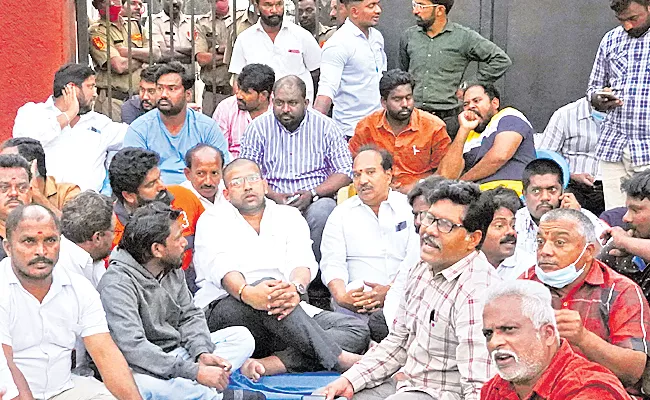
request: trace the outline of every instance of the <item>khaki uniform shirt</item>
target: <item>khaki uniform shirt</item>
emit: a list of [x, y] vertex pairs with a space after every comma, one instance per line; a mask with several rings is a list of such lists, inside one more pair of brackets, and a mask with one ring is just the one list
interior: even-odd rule
[[[116, 47], [128, 47], [128, 29], [122, 18], [115, 22], [111, 22], [109, 26], [109, 35], [106, 34], [106, 29], [105, 20], [101, 19], [91, 25], [89, 29], [90, 45], [90, 54], [97, 70], [96, 83], [98, 88], [107, 88], [108, 84], [107, 69], [106, 65], [109, 58], [107, 51], [109, 44], [106, 37], [110, 37], [110, 58], [121, 56]], [[111, 70], [111, 86], [115, 89], [125, 92], [129, 91], [129, 74], [132, 79], [132, 88], [136, 91], [139, 84], [141, 67], [128, 74], [118, 74]], [[133, 48], [143, 48], [148, 46], [148, 43], [142, 32], [140, 27], [136, 20], [131, 20], [131, 44]]]
[[322, 47], [327, 40], [336, 32], [337, 28], [334, 26], [326, 26], [319, 22], [318, 34], [316, 39], [317, 39], [319, 46]]
[[[215, 25], [216, 29], [216, 35], [212, 31], [212, 23], [211, 12], [200, 17], [197, 22], [200, 27], [200, 31], [204, 41], [205, 47], [201, 47], [198, 40], [196, 52], [210, 52], [215, 43], [219, 45], [219, 49], [223, 49], [224, 53], [223, 64], [219, 65], [214, 69], [209, 65], [201, 68], [200, 78], [208, 86], [220, 86], [225, 86], [230, 84], [230, 74], [228, 70], [234, 40], [233, 35], [232, 15], [217, 20]], [[237, 32], [238, 34], [252, 25], [249, 20], [247, 11], [237, 11]]]
[[[152, 16], [152, 31], [151, 36], [154, 46], [159, 46], [162, 50], [164, 47], [171, 48], [171, 43], [170, 39], [171, 35], [170, 28], [170, 18], [164, 11]], [[191, 16], [181, 13], [178, 24], [175, 23], [173, 29], [173, 43], [175, 49], [182, 48], [188, 48], [192, 46], [191, 23]], [[198, 27], [195, 25], [194, 39], [198, 40], [200, 35]], [[164, 42], [164, 46], [160, 44]]]

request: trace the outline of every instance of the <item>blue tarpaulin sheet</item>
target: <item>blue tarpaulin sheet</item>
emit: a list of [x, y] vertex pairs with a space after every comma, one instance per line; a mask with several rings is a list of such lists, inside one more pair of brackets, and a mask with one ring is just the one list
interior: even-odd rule
[[302, 396], [310, 394], [317, 389], [325, 386], [340, 376], [340, 374], [331, 372], [321, 372], [290, 374], [283, 374], [272, 376], [264, 376], [257, 383], [253, 382], [241, 374], [237, 371], [231, 375], [230, 384], [229, 388], [236, 388], [259, 391], [263, 392], [269, 400], [300, 400]]

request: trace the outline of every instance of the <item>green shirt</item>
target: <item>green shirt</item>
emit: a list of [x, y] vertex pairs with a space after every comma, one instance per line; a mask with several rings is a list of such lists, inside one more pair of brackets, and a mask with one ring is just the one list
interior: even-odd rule
[[472, 61], [480, 62], [476, 79], [482, 83], [492, 83], [502, 76], [511, 65], [511, 61], [507, 54], [499, 47], [476, 32], [466, 27], [449, 21], [443, 31], [432, 38], [427, 35], [424, 29], [418, 26], [414, 26], [407, 29], [401, 38], [399, 48], [400, 69], [410, 72], [416, 83], [414, 90], [415, 105], [419, 108], [438, 110], [449, 110], [458, 106], [458, 100], [455, 94], [460, 84], [468, 65]]

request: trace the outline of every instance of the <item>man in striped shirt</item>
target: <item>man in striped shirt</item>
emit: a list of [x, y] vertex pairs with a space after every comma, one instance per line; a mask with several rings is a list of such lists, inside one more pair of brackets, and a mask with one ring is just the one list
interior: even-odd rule
[[570, 181], [566, 190], [575, 195], [578, 202], [585, 208], [598, 216], [605, 210], [603, 191], [599, 161], [596, 157], [596, 148], [600, 132], [599, 129], [601, 113], [593, 109], [585, 97], [566, 105], [557, 110], [552, 116], [540, 140], [536, 145], [537, 149], [542, 149], [558, 152], [568, 161], [570, 169]]
[[[322, 390], [328, 400], [338, 396], [362, 400], [399, 399], [425, 400], [452, 399], [479, 400], [482, 385], [491, 378], [494, 372], [482, 331], [482, 296], [485, 289], [501, 280], [480, 249], [492, 217], [492, 210], [479, 204], [480, 190], [478, 185], [467, 182], [445, 181], [427, 195], [431, 207], [421, 218], [421, 262], [409, 270], [402, 299], [392, 329], [386, 338], [339, 378]], [[406, 377], [396, 383], [389, 378], [399, 370]]]
[[255, 161], [260, 167], [263, 177], [268, 181], [269, 189], [266, 196], [277, 203], [294, 206], [302, 212], [309, 225], [316, 259], [320, 261], [320, 244], [325, 222], [336, 205], [333, 197], [339, 189], [351, 183], [352, 159], [343, 135], [332, 120], [320, 113], [307, 107], [306, 92], [306, 85], [298, 76], [291, 75], [276, 81], [273, 90], [273, 113], [266, 113], [252, 121], [243, 135], [240, 157]]

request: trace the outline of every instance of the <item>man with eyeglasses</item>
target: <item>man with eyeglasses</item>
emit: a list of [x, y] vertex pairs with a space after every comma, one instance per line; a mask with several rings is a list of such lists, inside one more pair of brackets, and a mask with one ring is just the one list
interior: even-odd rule
[[[30, 184], [32, 176], [30, 167], [27, 161], [21, 156], [14, 154], [0, 154], [0, 239], [6, 239], [5, 223], [10, 212], [19, 206], [32, 203], [32, 193]], [[0, 246], [0, 259], [7, 257], [4, 247]]]
[[454, 0], [412, 0], [412, 6], [417, 25], [407, 29], [401, 38], [399, 46], [399, 56], [400, 68], [411, 73], [415, 80], [414, 95], [416, 107], [432, 113], [445, 121], [448, 133], [453, 140], [459, 128], [457, 117], [461, 109], [456, 92], [470, 62], [478, 62], [477, 80], [482, 83], [493, 83], [503, 75], [511, 65], [511, 60], [501, 48], [471, 29], [448, 20], [448, 14], [454, 4]]
[[[458, 399], [479, 400], [481, 386], [494, 374], [482, 329], [481, 302], [483, 290], [501, 280], [480, 249], [492, 217], [492, 211], [481, 206], [479, 200], [481, 193], [477, 185], [467, 182], [445, 181], [427, 195], [431, 206], [421, 220], [421, 262], [409, 270], [406, 280], [405, 292], [390, 333], [381, 343], [372, 349], [340, 378], [321, 390], [328, 400], [341, 396], [354, 399], [372, 400], [377, 399], [404, 400]], [[399, 371], [406, 375], [407, 379], [395, 382], [390, 378]]]
[[255, 338], [256, 348], [252, 359], [243, 365], [242, 372], [255, 381], [262, 375], [272, 375], [280, 373], [325, 370], [344, 371], [361, 357], [357, 354], [366, 350], [369, 340], [369, 330], [365, 323], [351, 316], [320, 310], [301, 301], [306, 293], [306, 288], [319, 270], [312, 251], [308, 225], [298, 210], [290, 206], [276, 203], [264, 196], [269, 187], [256, 163], [248, 159], [240, 158], [227, 165], [223, 172], [225, 186], [224, 195], [234, 207], [215, 207], [205, 212], [198, 222], [194, 258], [199, 289], [193, 302], [206, 311], [208, 326], [212, 332], [232, 326], [246, 326]]

